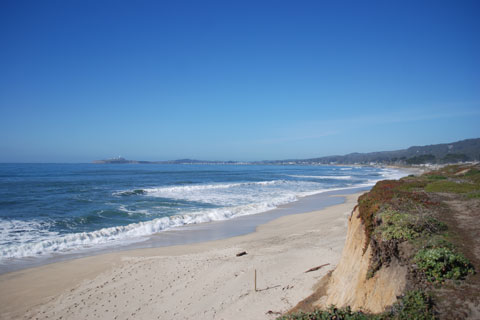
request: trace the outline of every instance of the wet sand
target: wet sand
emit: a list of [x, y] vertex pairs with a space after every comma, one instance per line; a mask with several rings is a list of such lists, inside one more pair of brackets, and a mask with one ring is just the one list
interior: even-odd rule
[[[346, 195], [345, 203], [306, 213], [283, 216], [257, 227], [255, 232], [225, 239], [191, 244], [115, 252], [64, 261], [0, 275], [0, 319], [222, 319], [273, 319], [313, 292], [312, 286], [325, 274], [333, 268], [339, 260], [345, 239], [347, 218], [356, 203], [359, 194]], [[305, 273], [308, 269], [325, 264], [329, 264], [317, 271]], [[255, 269], [257, 276], [257, 291], [255, 291], [254, 279]], [[237, 258], [236, 254], [246, 250], [246, 255]]]

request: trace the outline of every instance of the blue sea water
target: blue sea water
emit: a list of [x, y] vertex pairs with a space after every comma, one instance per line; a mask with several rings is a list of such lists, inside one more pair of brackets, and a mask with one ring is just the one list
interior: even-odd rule
[[307, 196], [329, 191], [371, 186], [378, 180], [401, 177], [404, 173], [396, 170], [368, 167], [309, 166], [211, 165], [97, 164], [0, 164], [0, 264], [7, 264], [11, 261], [31, 257], [41, 257], [82, 251], [88, 248], [118, 246], [147, 240], [153, 234], [185, 225], [224, 220], [264, 212]]

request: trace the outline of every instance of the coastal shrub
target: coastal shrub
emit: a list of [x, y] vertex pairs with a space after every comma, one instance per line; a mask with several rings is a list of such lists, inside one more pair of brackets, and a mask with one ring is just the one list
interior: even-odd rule
[[378, 314], [370, 314], [359, 311], [353, 312], [349, 306], [342, 308], [338, 308], [332, 305], [326, 310], [318, 310], [308, 313], [299, 312], [295, 314], [287, 315], [277, 318], [277, 320], [329, 320], [333, 319], [340, 320], [405, 320], [413, 319], [424, 320], [431, 320], [436, 319], [433, 309], [433, 301], [429, 295], [419, 290], [407, 291], [392, 307], [391, 310]]
[[359, 197], [358, 202], [359, 215], [364, 225], [365, 232], [366, 236], [366, 242], [364, 246], [364, 253], [366, 250], [372, 233], [374, 229], [374, 219], [375, 215], [380, 209], [384, 205], [390, 201], [395, 195], [395, 189], [403, 183], [399, 181], [389, 180], [385, 180], [379, 182], [367, 193]]
[[381, 236], [382, 240], [412, 240], [423, 235], [430, 235], [447, 229], [446, 225], [433, 217], [431, 215], [418, 213], [414, 214], [403, 213], [392, 209], [384, 210], [378, 215], [381, 220], [381, 225], [376, 230], [377, 235]]
[[387, 210], [382, 212], [379, 216], [381, 218], [382, 222], [381, 226], [377, 228], [377, 232], [376, 233], [380, 235], [383, 240], [411, 240], [419, 236], [417, 220], [418, 220], [415, 216], [403, 213], [393, 210]]
[[425, 191], [430, 192], [434, 192], [457, 193], [468, 193], [480, 190], [479, 189], [479, 185], [468, 183], [461, 183], [452, 181], [448, 181], [444, 180], [445, 181], [437, 181], [430, 183], [425, 187]]
[[439, 248], [448, 248], [452, 250], [454, 250], [454, 246], [451, 242], [446, 239], [446, 233], [440, 233], [442, 234], [437, 234], [431, 235], [427, 237], [419, 238], [418, 241], [414, 241], [415, 246], [418, 248], [428, 249]]
[[397, 303], [392, 306], [392, 310], [389, 319], [407, 320], [411, 319], [426, 320], [436, 319], [433, 310], [433, 302], [430, 296], [422, 291], [418, 290], [414, 290], [406, 293]]
[[387, 319], [381, 315], [377, 315], [367, 314], [359, 311], [354, 313], [349, 306], [345, 308], [337, 308], [332, 305], [326, 310], [316, 310], [309, 313], [305, 313], [301, 312], [295, 314], [287, 315], [277, 318], [277, 320], [329, 320], [333, 319], [340, 320], [374, 320]]
[[398, 181], [392, 180], [386, 180], [378, 182], [369, 192], [359, 197], [358, 203], [359, 215], [364, 226], [366, 237], [366, 241], [364, 245], [364, 253], [367, 248], [376, 225], [375, 224], [376, 214], [383, 210], [390, 209], [407, 212], [410, 211], [420, 211], [422, 208], [437, 205], [437, 203], [431, 201], [427, 195], [423, 192], [417, 192], [407, 191], [410, 181], [403, 179]]
[[460, 253], [451, 248], [442, 247], [440, 248], [436, 248], [422, 249], [415, 255], [414, 260], [418, 267], [426, 276], [429, 281], [434, 282], [442, 282], [447, 279], [459, 280], [464, 278], [469, 274], [474, 273], [474, 269], [469, 260]]

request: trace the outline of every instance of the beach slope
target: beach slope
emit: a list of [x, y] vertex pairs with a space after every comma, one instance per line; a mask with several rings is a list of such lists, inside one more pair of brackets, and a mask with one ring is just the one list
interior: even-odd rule
[[[357, 194], [347, 196], [345, 203], [314, 212], [285, 216], [257, 228], [256, 232], [246, 235], [222, 240], [189, 245], [127, 251], [83, 258], [0, 275], [0, 302], [2, 319], [190, 319], [274, 319], [314, 291], [313, 285], [338, 263], [346, 237], [347, 221], [358, 198]], [[319, 270], [309, 272], [304, 271], [323, 265]], [[248, 254], [237, 257], [243, 250]]]

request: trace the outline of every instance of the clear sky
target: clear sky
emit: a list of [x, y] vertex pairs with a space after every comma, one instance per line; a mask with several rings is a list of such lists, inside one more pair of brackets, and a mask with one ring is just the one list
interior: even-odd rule
[[157, 160], [188, 158], [215, 160], [248, 160], [306, 158], [327, 155], [399, 149], [411, 146], [441, 143], [480, 137], [480, 1], [336, 1], [201, 1], [1, 0], [0, 8], [0, 162], [83, 162], [120, 155], [128, 159]]

